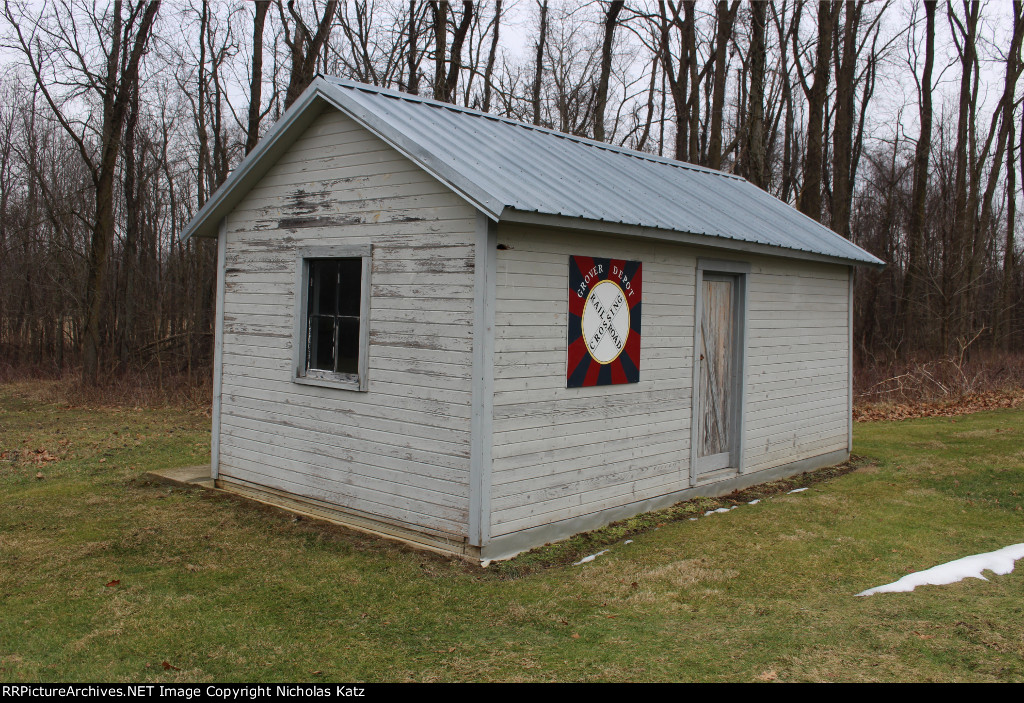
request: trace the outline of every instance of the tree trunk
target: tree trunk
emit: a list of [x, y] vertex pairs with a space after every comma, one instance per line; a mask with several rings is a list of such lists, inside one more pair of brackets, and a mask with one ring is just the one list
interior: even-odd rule
[[828, 94], [828, 86], [830, 78], [831, 50], [833, 27], [838, 9], [827, 0], [819, 1], [818, 18], [818, 34], [813, 84], [807, 93], [808, 109], [807, 143], [802, 186], [798, 202], [798, 210], [816, 220], [820, 220], [822, 203], [824, 110]]
[[831, 212], [831, 229], [849, 239], [850, 216], [853, 190], [851, 171], [853, 143], [854, 105], [858, 32], [864, 4], [863, 0], [845, 0], [845, 16], [842, 34], [842, 53], [836, 67], [836, 98], [833, 134], [833, 152]]
[[594, 139], [598, 141], [606, 141], [605, 128], [605, 113], [607, 106], [608, 93], [612, 59], [614, 34], [615, 29], [618, 23], [618, 18], [624, 6], [624, 0], [613, 0], [609, 4], [605, 14], [604, 27], [604, 34], [601, 52], [599, 80], [595, 100]]
[[[685, 25], [679, 22], [678, 7], [671, 3], [667, 6], [665, 0], [659, 0], [659, 59], [662, 65], [663, 86], [667, 81], [669, 93], [672, 99], [676, 118], [675, 145], [674, 158], [681, 161], [687, 160], [689, 118], [687, 101], [688, 63], [689, 56], [686, 52], [684, 39], [678, 68], [674, 65], [671, 49], [671, 26], [680, 26], [685, 38]], [[664, 108], [665, 92], [663, 87], [662, 104]], [[672, 11], [672, 17], [669, 16], [669, 7]], [[665, 132], [663, 123], [661, 132]]]
[[925, 271], [924, 238], [932, 123], [932, 73], [934, 64], [936, 0], [929, 0], [924, 3], [926, 18], [925, 62], [920, 86], [919, 107], [920, 132], [915, 151], [912, 199], [908, 230], [908, 263], [903, 293], [904, 305], [904, 316], [903, 327], [906, 341], [911, 352], [920, 348], [923, 343], [925, 301], [922, 283]]
[[282, 34], [291, 56], [291, 68], [285, 100], [285, 108], [289, 108], [310, 84], [315, 76], [317, 58], [328, 40], [339, 0], [328, 0], [318, 21], [316, 34], [311, 34], [295, 7], [295, 0], [289, 0], [288, 9], [294, 23], [294, 36], [290, 37], [288, 24], [283, 9], [279, 10], [284, 30]]
[[416, 0], [410, 0], [409, 5], [408, 38], [408, 48], [406, 54], [409, 76], [406, 88], [408, 93], [414, 95], [419, 95], [419, 70], [420, 56], [418, 52], [418, 28], [416, 4]]
[[101, 155], [95, 180], [96, 215], [92, 230], [87, 269], [86, 312], [82, 354], [83, 360], [82, 378], [84, 383], [94, 385], [98, 382], [101, 345], [101, 327], [104, 307], [109, 254], [115, 231], [114, 206], [114, 184], [117, 162], [129, 99], [128, 92], [131, 85], [138, 80], [139, 63], [148, 44], [160, 2], [156, 0], [147, 6], [140, 22], [130, 49], [121, 44], [122, 25], [121, 12], [123, 2], [116, 0], [113, 10], [114, 24], [111, 34], [113, 42], [108, 55], [103, 96], [103, 116], [100, 149]]
[[1015, 146], [1015, 130], [1011, 124], [1006, 153], [1007, 181], [1007, 210], [1000, 299], [997, 312], [997, 328], [995, 336], [998, 344], [1006, 351], [1012, 350], [1013, 329], [1012, 327], [1014, 302], [1013, 297], [1013, 284], [1015, 273], [1015, 241], [1016, 197], [1016, 175], [1014, 154]]
[[483, 108], [483, 112], [490, 112], [492, 92], [493, 69], [499, 44], [500, 27], [502, 12], [502, 0], [496, 0], [495, 6], [494, 27], [490, 49], [484, 75], [484, 85]]
[[447, 52], [447, 15], [449, 7], [448, 2], [432, 0], [431, 5], [433, 17], [434, 51], [434, 63], [433, 96], [435, 100], [444, 100], [446, 74], [445, 69], [445, 59]]
[[462, 49], [469, 29], [472, 23], [474, 11], [473, 1], [465, 0], [463, 4], [463, 12], [461, 20], [454, 34], [450, 52], [448, 70], [443, 85], [443, 95], [442, 100], [446, 102], [453, 102], [459, 75], [462, 65]]
[[253, 29], [252, 72], [251, 79], [245, 149], [246, 154], [250, 153], [258, 141], [262, 114], [261, 110], [263, 70], [263, 37], [266, 14], [270, 6], [270, 0], [258, 0], [254, 3], [255, 9]]
[[957, 134], [955, 148], [954, 205], [952, 234], [943, 265], [943, 343], [948, 354], [953, 352], [953, 337], [963, 329], [966, 309], [964, 300], [973, 284], [969, 279], [968, 260], [971, 254], [974, 227], [972, 222], [974, 169], [970, 167], [974, 156], [973, 117], [976, 107], [976, 92], [973, 88], [975, 76], [977, 27], [979, 16], [979, 3], [964, 1], [965, 17], [962, 24], [950, 7], [948, 14], [961, 65], [961, 72], [958, 108]]
[[726, 0], [718, 0], [716, 12], [716, 36], [710, 134], [707, 147], [707, 166], [718, 171], [722, 163], [722, 130], [726, 83], [728, 72], [728, 44], [731, 39], [733, 23], [739, 6], [739, 0], [734, 0], [731, 6]]
[[533, 125], [541, 125], [541, 89], [543, 77], [544, 56], [547, 27], [548, 0], [538, 1], [540, 16], [540, 25], [535, 57], [535, 69], [531, 100], [533, 113]]
[[751, 16], [751, 38], [749, 50], [750, 76], [750, 85], [748, 99], [748, 127], [746, 137], [744, 168], [746, 177], [755, 185], [763, 189], [767, 189], [767, 169], [765, 147], [764, 120], [764, 91], [766, 52], [765, 32], [766, 26], [766, 4], [758, 0], [752, 0], [750, 4]]
[[683, 28], [684, 54], [687, 58], [687, 63], [689, 71], [690, 91], [688, 101], [687, 112], [689, 116], [689, 124], [688, 129], [689, 135], [688, 156], [687, 160], [692, 163], [701, 163], [700, 136], [700, 82], [698, 68], [698, 59], [696, 43], [696, 29], [695, 2], [684, 2], [684, 24]]

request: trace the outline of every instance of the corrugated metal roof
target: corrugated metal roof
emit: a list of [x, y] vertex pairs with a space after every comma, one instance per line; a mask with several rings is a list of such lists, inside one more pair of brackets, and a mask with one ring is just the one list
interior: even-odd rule
[[587, 229], [587, 222], [607, 224], [593, 228], [634, 235], [636, 227], [678, 234], [681, 240], [722, 247], [772, 253], [780, 248], [802, 258], [818, 258], [878, 266], [884, 262], [738, 176], [569, 135], [461, 107], [336, 78], [318, 77], [196, 214], [182, 235], [214, 236], [221, 221], [309, 125], [326, 102], [348, 114], [452, 188], [494, 220], [527, 221]]
[[414, 96], [334, 78], [321, 79], [342, 107], [406, 151], [410, 156], [455, 187], [498, 220], [505, 208], [516, 210], [696, 234], [794, 250], [868, 264], [882, 264], [881, 260], [738, 176], [564, 134], [488, 114]]

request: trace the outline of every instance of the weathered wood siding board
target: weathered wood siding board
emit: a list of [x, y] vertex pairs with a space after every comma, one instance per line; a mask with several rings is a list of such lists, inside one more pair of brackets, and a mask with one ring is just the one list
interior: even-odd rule
[[366, 491], [357, 491], [349, 485], [324, 480], [318, 476], [297, 474], [288, 466], [279, 469], [261, 460], [262, 454], [237, 447], [231, 447], [232, 457], [236, 462], [251, 464], [260, 470], [248, 473], [249, 479], [240, 479], [235, 476], [226, 476], [227, 480], [242, 480], [256, 485], [284, 491], [296, 495], [324, 501], [390, 522], [428, 533], [439, 533], [447, 535], [461, 535], [461, 531], [449, 529], [449, 525], [458, 525], [464, 521], [463, 513], [434, 507], [424, 503], [400, 497], [396, 500], [391, 499], [388, 494], [372, 494]]
[[[510, 248], [498, 251], [494, 386], [494, 427], [491, 534], [497, 536], [669, 492], [678, 483], [689, 444], [690, 383], [678, 370], [691, 367], [692, 345], [685, 342], [692, 330], [695, 257], [678, 247], [648, 242], [626, 241], [586, 234], [557, 233], [516, 226], [499, 226], [498, 242]], [[566, 389], [568, 257], [578, 254], [642, 261], [644, 286], [641, 371], [639, 383], [575, 389]]]
[[[221, 439], [221, 476], [226, 479], [327, 502], [389, 522], [447, 536], [466, 537], [468, 523], [475, 211], [438, 181], [342, 114], [329, 110], [322, 114], [228, 216], [225, 282], [224, 356]], [[293, 383], [292, 360], [296, 258], [302, 248], [373, 244], [370, 317], [369, 391], [360, 392]]]
[[848, 267], [781, 260], [760, 259], [749, 279], [747, 396], [745, 426], [745, 467], [751, 472], [845, 448], [848, 416], [847, 399], [849, 342], [848, 335]]
[[[461, 430], [432, 421], [433, 417], [415, 413], [390, 412], [389, 414], [402, 419], [389, 419], [378, 414], [368, 415], [350, 411], [325, 411], [317, 413], [304, 413], [300, 407], [296, 412], [286, 413], [266, 410], [264, 401], [245, 397], [236, 393], [234, 397], [237, 410], [232, 417], [270, 424], [293, 426], [325, 434], [333, 434], [342, 431], [348, 436], [361, 439], [374, 434], [386, 433], [390, 444], [407, 448], [422, 448], [432, 451], [457, 456], [464, 456], [465, 451]], [[339, 415], [344, 422], [339, 430]], [[459, 425], [462, 423], [453, 422], [449, 425]]]

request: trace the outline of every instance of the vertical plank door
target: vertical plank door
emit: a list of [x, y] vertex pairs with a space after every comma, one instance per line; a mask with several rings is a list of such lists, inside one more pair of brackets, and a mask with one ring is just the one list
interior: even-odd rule
[[699, 401], [697, 419], [698, 425], [698, 473], [705, 473], [725, 468], [731, 465], [731, 449], [734, 444], [733, 411], [736, 369], [736, 281], [734, 277], [706, 274], [703, 278], [699, 357]]

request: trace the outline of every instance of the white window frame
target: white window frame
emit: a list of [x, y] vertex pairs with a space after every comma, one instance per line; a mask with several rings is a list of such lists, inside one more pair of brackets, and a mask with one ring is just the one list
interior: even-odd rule
[[[293, 382], [301, 384], [364, 392], [368, 390], [368, 367], [370, 300], [370, 278], [372, 266], [372, 248], [369, 244], [302, 248], [297, 251], [296, 273], [295, 314], [293, 340]], [[333, 372], [306, 368], [308, 329], [308, 315], [309, 261], [316, 259], [349, 259], [360, 258], [362, 265], [361, 272], [359, 346], [356, 374]]]

